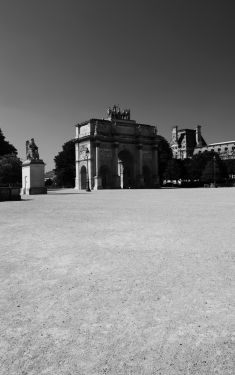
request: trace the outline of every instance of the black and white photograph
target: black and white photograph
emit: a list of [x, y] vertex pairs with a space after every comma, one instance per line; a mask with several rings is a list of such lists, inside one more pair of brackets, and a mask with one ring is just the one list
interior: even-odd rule
[[0, 375], [235, 375], [235, 4], [233, 0], [0, 0], [0, 325]]

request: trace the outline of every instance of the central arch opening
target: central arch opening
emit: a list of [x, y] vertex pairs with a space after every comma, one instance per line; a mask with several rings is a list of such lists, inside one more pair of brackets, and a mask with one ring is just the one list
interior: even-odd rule
[[100, 167], [99, 171], [99, 175], [101, 179], [101, 185], [103, 189], [111, 188], [110, 187], [110, 170], [108, 166], [104, 165]]
[[127, 150], [122, 150], [118, 155], [119, 172], [121, 183], [121, 188], [133, 188], [134, 186], [134, 166], [132, 154]]
[[82, 190], [86, 190], [87, 184], [87, 170], [85, 166], [82, 166], [81, 169], [80, 173], [81, 177], [81, 188]]
[[149, 188], [152, 186], [152, 175], [150, 167], [146, 165], [144, 165], [143, 168], [143, 173], [144, 183], [144, 187]]

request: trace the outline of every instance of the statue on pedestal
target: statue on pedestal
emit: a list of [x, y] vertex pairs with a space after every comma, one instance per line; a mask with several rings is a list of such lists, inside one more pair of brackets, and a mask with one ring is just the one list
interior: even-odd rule
[[47, 194], [47, 189], [45, 186], [45, 164], [43, 160], [39, 159], [38, 147], [35, 143], [34, 138], [26, 141], [26, 158], [27, 160], [23, 162], [22, 167], [22, 185], [21, 194]]
[[39, 156], [37, 144], [36, 146], [35, 142], [33, 137], [30, 141], [28, 139], [26, 142], [26, 156], [27, 160], [39, 160]]

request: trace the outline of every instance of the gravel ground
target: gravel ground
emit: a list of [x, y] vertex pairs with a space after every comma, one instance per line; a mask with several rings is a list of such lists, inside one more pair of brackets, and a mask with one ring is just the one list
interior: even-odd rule
[[234, 352], [234, 331], [235, 325], [234, 288], [235, 208], [235, 189], [231, 188], [211, 189], [120, 190], [76, 193], [72, 190], [51, 191], [46, 195], [25, 197], [19, 202], [0, 202], [1, 289], [0, 295], [1, 330], [0, 347], [0, 375], [43, 375], [158, 374], [198, 374], [202, 375], [215, 374], [227, 375], [235, 373]]

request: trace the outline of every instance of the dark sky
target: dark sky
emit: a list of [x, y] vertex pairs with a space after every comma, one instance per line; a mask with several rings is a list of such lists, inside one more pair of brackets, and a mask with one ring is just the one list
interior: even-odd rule
[[61, 149], [63, 143], [75, 136], [74, 124], [94, 117], [103, 118], [106, 114], [106, 108], [115, 104], [131, 109], [132, 118], [143, 123], [157, 125], [160, 134], [170, 140], [171, 128], [175, 126], [193, 128], [198, 124], [202, 124], [202, 132], [207, 142], [234, 140], [235, 99], [235, 0], [55, 0], [54, 0], [0, 0], [0, 127], [9, 141], [15, 145], [21, 158], [25, 158], [25, 140], [34, 137], [41, 156], [47, 164], [47, 170], [54, 167], [53, 158]]

